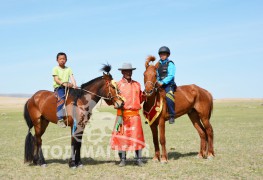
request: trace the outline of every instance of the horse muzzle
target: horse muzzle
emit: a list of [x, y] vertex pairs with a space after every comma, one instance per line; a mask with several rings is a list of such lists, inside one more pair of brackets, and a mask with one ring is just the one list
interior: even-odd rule
[[148, 97], [152, 95], [154, 91], [154, 90], [147, 91], [145, 90], [142, 92]]

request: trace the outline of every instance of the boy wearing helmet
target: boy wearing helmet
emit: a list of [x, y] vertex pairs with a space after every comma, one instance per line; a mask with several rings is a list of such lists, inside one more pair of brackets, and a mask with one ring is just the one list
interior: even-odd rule
[[170, 56], [170, 50], [168, 47], [164, 46], [161, 46], [158, 52], [160, 58], [157, 71], [157, 80], [160, 87], [163, 87], [166, 93], [166, 100], [170, 117], [169, 118], [169, 123], [172, 124], [174, 123], [175, 115], [174, 93], [174, 92], [176, 89], [176, 84], [174, 80], [174, 79], [176, 68], [173, 62], [167, 58]]

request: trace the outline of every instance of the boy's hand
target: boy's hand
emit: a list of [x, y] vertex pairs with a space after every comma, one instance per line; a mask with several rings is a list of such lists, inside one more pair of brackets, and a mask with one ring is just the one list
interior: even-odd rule
[[162, 82], [158, 81], [157, 85], [158, 87], [162, 87], [163, 83], [162, 85]]
[[60, 85], [70, 88], [74, 87], [72, 86], [74, 85], [68, 82], [65, 82]]

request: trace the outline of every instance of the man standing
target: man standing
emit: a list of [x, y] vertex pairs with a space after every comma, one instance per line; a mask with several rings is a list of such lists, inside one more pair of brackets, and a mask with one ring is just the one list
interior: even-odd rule
[[137, 159], [136, 163], [139, 167], [143, 165], [142, 158], [142, 150], [145, 146], [144, 136], [142, 128], [141, 119], [139, 112], [141, 108], [141, 104], [143, 101], [141, 87], [139, 83], [131, 79], [133, 70], [135, 70], [130, 63], [124, 63], [121, 68], [118, 69], [123, 73], [123, 78], [117, 83], [120, 94], [124, 99], [124, 105], [122, 109], [117, 109], [117, 117], [116, 121], [115, 126], [111, 140], [111, 149], [119, 151], [119, 155], [121, 160], [119, 166], [121, 167], [126, 165], [126, 151], [135, 151], [136, 159]]

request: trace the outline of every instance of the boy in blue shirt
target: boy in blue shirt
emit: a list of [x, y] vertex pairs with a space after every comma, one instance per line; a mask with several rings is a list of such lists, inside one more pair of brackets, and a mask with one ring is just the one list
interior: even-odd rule
[[169, 118], [169, 123], [172, 124], [174, 123], [175, 115], [175, 114], [174, 93], [176, 89], [176, 84], [174, 80], [174, 79], [176, 68], [173, 62], [167, 58], [170, 56], [170, 50], [168, 47], [164, 46], [163, 46], [159, 49], [158, 53], [160, 57], [159, 64], [157, 71], [157, 80], [160, 87], [163, 87], [166, 93], [166, 100], [170, 117]]

